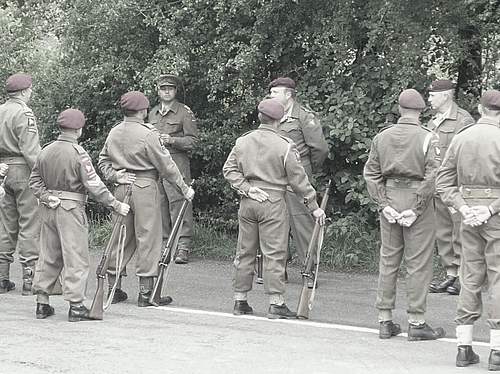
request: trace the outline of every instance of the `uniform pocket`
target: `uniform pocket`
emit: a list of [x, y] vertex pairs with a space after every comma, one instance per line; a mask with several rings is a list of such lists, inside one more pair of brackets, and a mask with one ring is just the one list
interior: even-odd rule
[[157, 182], [151, 179], [137, 179], [134, 184], [136, 186], [139, 188], [145, 188], [151, 186], [152, 183], [156, 183]]

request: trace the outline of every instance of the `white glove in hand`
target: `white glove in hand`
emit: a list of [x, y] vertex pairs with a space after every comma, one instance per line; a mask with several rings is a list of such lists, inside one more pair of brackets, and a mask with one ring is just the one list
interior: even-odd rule
[[191, 187], [189, 187], [187, 191], [184, 195], [184, 196], [188, 201], [192, 201], [194, 197], [195, 193], [194, 189]]
[[323, 226], [325, 223], [326, 219], [326, 215], [324, 211], [320, 208], [319, 208], [312, 212], [315, 219], [319, 224], [321, 226]]
[[48, 199], [48, 204], [47, 204], [49, 208], [54, 209], [55, 209], [60, 205], [61, 201], [58, 197], [54, 196], [49, 196]]
[[401, 211], [401, 216], [399, 220], [398, 218], [398, 222], [401, 226], [408, 227], [409, 227], [416, 221], [417, 217], [416, 213], [413, 210], [409, 209], [402, 212]]
[[134, 183], [136, 179], [136, 175], [134, 173], [130, 173], [125, 170], [127, 169], [122, 169], [116, 172], [116, 183], [121, 184], [132, 184]]
[[249, 198], [253, 199], [257, 201], [262, 202], [266, 201], [269, 197], [268, 193], [264, 191], [257, 187], [250, 187], [250, 188], [247, 194]]
[[0, 176], [2, 176], [2, 177], [6, 175], [8, 171], [9, 167], [8, 165], [4, 163], [0, 163]]
[[128, 204], [121, 202], [116, 210], [116, 211], [119, 215], [126, 216], [128, 213], [130, 209], [130, 207]]
[[0, 185], [0, 199], [1, 201], [4, 197], [6, 193], [4, 188], [3, 185]]
[[464, 222], [465, 224], [473, 226], [473, 227], [481, 225], [488, 222], [486, 221], [491, 217], [491, 213], [488, 207], [486, 206], [475, 206], [471, 208], [472, 213], [474, 214], [474, 218], [470, 219], [465, 219]]
[[400, 213], [396, 211], [396, 210], [389, 206], [386, 206], [382, 211], [383, 216], [386, 218], [389, 223], [396, 223], [396, 222], [400, 217]]

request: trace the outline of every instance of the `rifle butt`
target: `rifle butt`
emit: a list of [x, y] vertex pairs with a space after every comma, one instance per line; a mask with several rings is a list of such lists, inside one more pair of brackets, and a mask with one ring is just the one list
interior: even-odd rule
[[309, 319], [309, 301], [311, 296], [312, 290], [307, 287], [307, 283], [306, 281], [302, 288], [300, 295], [299, 302], [297, 309], [297, 318], [302, 319]]
[[89, 311], [89, 318], [96, 320], [103, 320], [104, 306], [104, 279], [99, 277], [97, 288], [91, 307]]
[[161, 294], [163, 283], [163, 282], [165, 267], [161, 265], [159, 267], [159, 274], [154, 284], [153, 289], [149, 298], [149, 302], [153, 305], [155, 306], [159, 306], [159, 303], [161, 298]]

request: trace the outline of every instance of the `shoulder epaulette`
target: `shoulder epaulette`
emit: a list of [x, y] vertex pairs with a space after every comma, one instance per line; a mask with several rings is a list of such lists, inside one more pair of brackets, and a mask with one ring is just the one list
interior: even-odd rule
[[44, 148], [48, 146], [53, 143], [54, 143], [54, 139], [53, 141], [48, 142], [42, 145], [42, 148]]
[[466, 126], [465, 126], [459, 130], [457, 131], [457, 135], [458, 134], [466, 130], [475, 125], [475, 123], [471, 123], [473, 124], [470, 124]]
[[111, 127], [113, 128], [122, 123], [124, 121], [121, 121], [116, 123]]
[[284, 136], [280, 134], [277, 134], [277, 135], [288, 143], [293, 143], [293, 140], [291, 138]]
[[434, 131], [433, 130], [428, 128], [429, 127], [424, 126], [420, 126], [421, 128], [429, 132], [434, 133]]
[[150, 130], [155, 131], [156, 131], [158, 130], [154, 127], [155, 126], [149, 123], [143, 123], [143, 127], [144, 126]]
[[309, 106], [304, 104], [301, 104], [300, 106], [302, 110], [308, 113], [310, 113], [314, 115], [317, 113]]
[[83, 147], [78, 144], [74, 143], [72, 143], [72, 144], [74, 148], [80, 156], [81, 155], [86, 155], [87, 153]]
[[388, 125], [387, 125], [379, 129], [379, 133], [384, 131], [394, 126], [394, 124], [390, 124]]
[[239, 137], [243, 137], [255, 131], [255, 130], [256, 129], [252, 130], [246, 132], [239, 136]]
[[185, 104], [182, 104], [185, 109], [190, 113], [192, 114], [193, 113], [190, 107]]

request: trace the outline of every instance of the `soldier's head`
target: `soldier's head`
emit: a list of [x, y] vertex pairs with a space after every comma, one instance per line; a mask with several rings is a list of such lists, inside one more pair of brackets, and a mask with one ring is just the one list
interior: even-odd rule
[[274, 99], [266, 98], [259, 103], [257, 108], [259, 113], [258, 114], [259, 121], [263, 124], [265, 124], [277, 126], [284, 114], [284, 107], [278, 100]]
[[147, 117], [149, 105], [149, 101], [147, 97], [141, 92], [137, 91], [130, 91], [121, 96], [120, 103], [123, 112], [126, 117], [135, 117], [143, 120]]
[[22, 100], [27, 103], [30, 99], [32, 94], [32, 79], [30, 75], [22, 73], [17, 73], [12, 75], [7, 78], [5, 87], [7, 92], [8, 96], [13, 98], [16, 97]]
[[425, 107], [425, 102], [419, 92], [414, 89], [406, 89], [400, 93], [398, 101], [399, 105], [399, 111], [401, 116], [418, 118]]
[[161, 102], [165, 103], [169, 103], [176, 99], [178, 88], [180, 85], [180, 78], [175, 75], [171, 74], [164, 74], [159, 77], [157, 81], [157, 93]]
[[455, 84], [450, 80], [445, 79], [441, 80], [436, 80], [432, 82], [429, 88], [429, 96], [428, 100], [432, 108], [437, 111], [443, 113], [447, 110], [454, 99], [455, 89]]
[[288, 109], [295, 98], [296, 94], [296, 84], [294, 80], [288, 77], [280, 77], [273, 80], [268, 86], [269, 90], [269, 96], [277, 100], [287, 109]]
[[500, 91], [496, 90], [488, 90], [483, 93], [480, 99], [480, 103], [478, 106], [478, 110], [482, 117], [487, 117], [492, 119], [496, 121], [500, 120]]
[[85, 119], [84, 114], [79, 110], [70, 108], [65, 110], [60, 113], [57, 119], [57, 123], [62, 133], [73, 134], [78, 138], [82, 135], [82, 130], [85, 124]]

